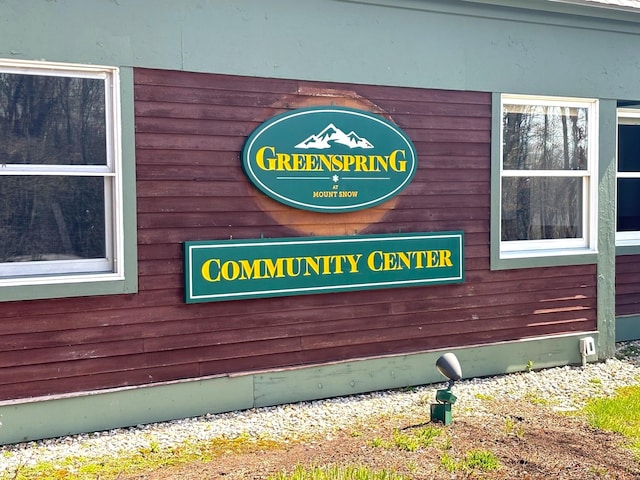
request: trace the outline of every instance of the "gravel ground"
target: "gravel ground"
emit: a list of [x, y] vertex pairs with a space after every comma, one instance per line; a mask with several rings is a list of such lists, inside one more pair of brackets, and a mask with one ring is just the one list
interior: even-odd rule
[[[0, 447], [0, 476], [13, 472], [16, 468], [76, 456], [87, 458], [121, 455], [157, 446], [161, 448], [174, 446], [184, 442], [224, 437], [231, 438], [246, 435], [283, 440], [292, 440], [301, 436], [320, 434], [330, 437], [332, 431], [346, 428], [359, 420], [375, 415], [390, 415], [410, 412], [428, 412], [428, 404], [434, 401], [436, 389], [443, 388], [443, 383], [411, 389], [384, 391], [325, 400], [232, 412], [100, 432], [44, 440]], [[560, 367], [488, 378], [464, 380], [456, 383], [453, 390], [458, 399], [454, 407], [454, 416], [484, 415], [481, 398], [494, 397], [516, 400], [527, 397], [547, 401], [557, 410], [578, 410], [589, 397], [611, 395], [618, 387], [640, 383], [640, 342], [626, 342], [617, 345], [617, 358], [575, 367]]]

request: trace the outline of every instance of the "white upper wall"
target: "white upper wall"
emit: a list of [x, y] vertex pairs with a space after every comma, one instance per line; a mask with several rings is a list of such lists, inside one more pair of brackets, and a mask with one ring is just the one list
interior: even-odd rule
[[633, 12], [545, 0], [236, 0], [64, 0], [0, 0], [0, 58], [153, 68], [277, 78], [431, 88], [631, 100], [640, 100], [640, 9]]

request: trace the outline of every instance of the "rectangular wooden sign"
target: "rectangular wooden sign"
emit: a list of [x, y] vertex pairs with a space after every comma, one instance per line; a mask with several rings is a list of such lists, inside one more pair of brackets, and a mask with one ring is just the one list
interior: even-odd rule
[[189, 303], [253, 298], [313, 294], [346, 291], [453, 283], [464, 282], [463, 232], [440, 232], [343, 237], [320, 237], [211, 241], [188, 241], [184, 245], [185, 301]]

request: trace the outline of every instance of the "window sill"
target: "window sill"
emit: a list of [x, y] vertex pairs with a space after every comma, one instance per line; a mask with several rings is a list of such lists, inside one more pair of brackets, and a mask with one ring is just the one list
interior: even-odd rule
[[0, 280], [0, 302], [9, 301], [44, 299], [77, 297], [86, 296], [133, 293], [137, 292], [137, 279], [131, 280], [119, 274], [89, 274], [85, 275], [54, 276], [17, 278]]
[[616, 255], [635, 255], [640, 254], [640, 242], [636, 241], [635, 243], [633, 242], [628, 241], [624, 242], [616, 242]]
[[491, 258], [491, 270], [497, 270], [527, 268], [534, 268], [591, 264], [596, 263], [598, 254], [596, 250], [582, 248], [580, 249], [526, 250], [519, 251], [503, 252]]

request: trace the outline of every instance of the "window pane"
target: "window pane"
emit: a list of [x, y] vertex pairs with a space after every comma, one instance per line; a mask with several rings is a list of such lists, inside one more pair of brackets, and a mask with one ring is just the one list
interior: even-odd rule
[[640, 172], [640, 125], [619, 125], [618, 130], [618, 171], [623, 172]]
[[0, 73], [0, 164], [101, 165], [106, 165], [105, 82], [99, 79], [60, 77], [6, 73]]
[[24, 176], [0, 176], [0, 262], [101, 258], [105, 257], [105, 180], [100, 177]]
[[502, 179], [502, 213], [501, 224], [502, 230], [501, 237], [503, 241], [582, 238], [583, 184], [582, 178], [560, 177], [507, 177]]
[[618, 178], [617, 201], [617, 231], [640, 231], [640, 179], [634, 179]]
[[587, 156], [588, 108], [537, 105], [504, 105], [503, 126], [503, 168], [517, 170], [587, 170]]

